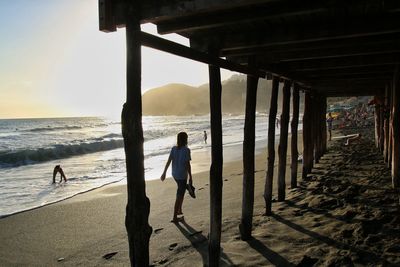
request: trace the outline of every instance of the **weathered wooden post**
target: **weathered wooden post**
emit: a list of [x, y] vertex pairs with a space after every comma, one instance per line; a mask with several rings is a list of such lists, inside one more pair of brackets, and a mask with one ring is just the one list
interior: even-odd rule
[[[380, 142], [380, 127], [381, 129], [380, 120], [380, 103], [375, 103], [375, 110], [374, 114], [375, 124], [375, 144], [377, 148], [379, 148]], [[377, 99], [377, 96], [375, 96], [375, 99]]]
[[312, 127], [313, 133], [314, 153], [314, 158], [316, 163], [320, 162], [319, 161], [320, 153], [320, 137], [319, 133], [320, 129], [320, 113], [319, 115], [320, 110], [320, 106], [319, 95], [315, 95], [313, 99], [313, 105], [312, 103], [313, 109], [313, 129]]
[[254, 202], [254, 173], [255, 165], [254, 167], [255, 145], [255, 133], [256, 107], [257, 93], [258, 77], [247, 75], [246, 109], [245, 118], [243, 152], [243, 185], [242, 208], [242, 213], [241, 222], [239, 226], [241, 238], [243, 240], [247, 240], [251, 238], [253, 210]]
[[390, 100], [391, 96], [390, 93], [391, 93], [389, 85], [387, 84], [385, 88], [385, 99], [384, 104], [385, 102], [384, 111], [384, 150], [383, 152], [384, 162], [388, 163], [389, 145], [389, 116]]
[[326, 110], [324, 105], [326, 102], [326, 97], [322, 95], [321, 94], [319, 101], [319, 114], [318, 112], [319, 118], [319, 159], [324, 155], [325, 151], [326, 139], [324, 140], [325, 135], [324, 134], [324, 129], [326, 129], [325, 122], [326, 114]]
[[393, 116], [393, 105], [394, 101], [393, 97], [394, 93], [393, 94], [394, 89], [393, 80], [390, 85], [391, 98], [390, 101], [390, 107], [389, 126], [389, 139], [388, 158], [388, 162], [387, 164], [388, 168], [391, 168], [392, 163], [392, 159], [393, 141], [393, 132], [392, 128]]
[[288, 130], [289, 119], [290, 107], [290, 89], [292, 82], [288, 80], [284, 80], [284, 85], [282, 90], [283, 92], [282, 109], [281, 118], [280, 141], [278, 149], [279, 162], [278, 171], [278, 201], [285, 201], [285, 194], [286, 184], [285, 180], [286, 172], [287, 152]]
[[312, 117], [311, 96], [309, 91], [305, 91], [304, 103], [303, 126], [303, 162], [302, 175], [302, 179], [306, 179], [307, 175], [308, 174], [309, 174], [312, 168], [311, 164], [313, 159], [312, 156], [313, 151], [312, 132]]
[[323, 149], [323, 153], [324, 155], [327, 151], [327, 127], [326, 122], [327, 104], [327, 99], [325, 95], [323, 99], [322, 110], [323, 111], [322, 118], [322, 135]]
[[380, 123], [379, 121], [380, 128], [379, 131], [379, 148], [381, 153], [383, 154], [384, 148], [384, 139], [385, 135], [384, 131], [385, 123], [385, 116], [384, 118], [385, 110], [385, 99], [382, 99], [382, 102], [380, 108], [379, 117], [380, 115], [379, 119]]
[[126, 102], [123, 107], [121, 122], [124, 141], [124, 146], [126, 159], [128, 200], [126, 210], [126, 217], [125, 222], [128, 235], [129, 247], [129, 253], [131, 266], [149, 266], [149, 240], [152, 230], [148, 223], [148, 218], [150, 210], [150, 202], [146, 195], [145, 188], [144, 165], [142, 117], [141, 82], [141, 44], [140, 37], [139, 8], [131, 3], [128, 7], [129, 20], [127, 18], [126, 29], [127, 59], [127, 89]]
[[208, 249], [209, 253], [209, 266], [219, 266], [220, 252], [221, 229], [222, 211], [222, 188], [223, 184], [222, 180], [223, 164], [222, 128], [222, 117], [221, 104], [222, 88], [221, 83], [220, 68], [209, 64], [210, 103], [210, 112], [211, 134], [212, 141], [211, 148], [210, 188], [210, 224], [209, 245]]
[[397, 66], [394, 76], [393, 83], [393, 92], [392, 96], [393, 100], [392, 128], [392, 133], [393, 131], [392, 138], [393, 138], [392, 142], [392, 184], [394, 188], [400, 188], [400, 171], [399, 166], [400, 162], [400, 78], [399, 67]]
[[296, 188], [297, 186], [297, 180], [298, 158], [298, 132], [299, 110], [299, 88], [297, 84], [294, 84], [293, 89], [292, 96], [293, 94], [292, 102], [293, 110], [292, 114], [291, 129], [291, 188]]
[[266, 179], [264, 191], [264, 197], [266, 208], [265, 215], [270, 216], [272, 213], [272, 199], [273, 177], [274, 172], [275, 152], [275, 125], [277, 110], [277, 104], [279, 84], [279, 77], [274, 76], [272, 82], [272, 90], [271, 94], [269, 115], [268, 128], [268, 157]]

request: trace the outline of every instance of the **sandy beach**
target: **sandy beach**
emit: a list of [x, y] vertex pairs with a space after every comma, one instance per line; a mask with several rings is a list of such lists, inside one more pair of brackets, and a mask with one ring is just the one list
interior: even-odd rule
[[[221, 266], [314, 266], [400, 266], [400, 233], [399, 196], [391, 187], [390, 173], [374, 146], [371, 137], [367, 134], [359, 143], [348, 147], [343, 146], [343, 140], [332, 141], [328, 152], [315, 167], [305, 182], [300, 180], [298, 189], [289, 189], [286, 202], [273, 202], [273, 217], [263, 216], [264, 208], [263, 192], [265, 179], [266, 151], [256, 157], [255, 205], [253, 239], [247, 242], [240, 240], [238, 227], [241, 214], [242, 182], [242, 162], [237, 161], [224, 164], [223, 215]], [[129, 266], [128, 245], [124, 222], [126, 198], [126, 185], [110, 185], [55, 204], [0, 219], [0, 266]], [[153, 228], [150, 244], [150, 263], [154, 266], [203, 266], [207, 261], [207, 237], [209, 226], [209, 176], [207, 171], [194, 174], [197, 198], [192, 200], [187, 194], [184, 205], [185, 222], [176, 225], [170, 222], [176, 189], [175, 181], [168, 179], [164, 182], [157, 180], [147, 182], [147, 194], [151, 202], [150, 224]], [[115, 253], [110, 259], [104, 259], [104, 254]], [[193, 161], [201, 160], [201, 155], [193, 155]], [[286, 177], [291, 176], [288, 170]]]

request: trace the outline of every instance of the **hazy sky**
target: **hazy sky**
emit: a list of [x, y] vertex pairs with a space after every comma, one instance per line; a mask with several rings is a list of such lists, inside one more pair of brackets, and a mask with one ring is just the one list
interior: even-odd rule
[[[98, 30], [98, 0], [0, 0], [0, 118], [17, 118], [67, 116], [84, 116], [97, 115], [119, 117], [125, 98], [125, 30], [121, 29], [113, 33], [103, 33]], [[142, 91], [169, 83], [184, 83], [197, 86], [208, 82], [208, 70], [207, 65], [188, 60], [147, 48], [142, 48]], [[188, 45], [187, 39], [176, 35], [162, 36], [166, 38]], [[141, 29], [155, 34], [155, 27], [151, 25], [144, 25]], [[232, 73], [228, 71], [222, 71], [222, 79], [228, 78]]]

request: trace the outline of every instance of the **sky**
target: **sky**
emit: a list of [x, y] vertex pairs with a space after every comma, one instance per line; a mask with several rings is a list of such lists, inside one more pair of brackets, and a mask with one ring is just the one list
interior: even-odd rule
[[[124, 27], [113, 33], [106, 33], [98, 31], [98, 0], [0, 0], [0, 118], [28, 118], [51, 117], [93, 116], [119, 117], [126, 94], [125, 32]], [[159, 51], [142, 47], [142, 93], [149, 89], [171, 83], [184, 83], [195, 87], [208, 82], [208, 65], [182, 58]], [[161, 37], [188, 45], [188, 39], [172, 34]], [[143, 30], [156, 35], [156, 27], [150, 24], [142, 25]], [[233, 72], [221, 70], [222, 80], [229, 78]]]

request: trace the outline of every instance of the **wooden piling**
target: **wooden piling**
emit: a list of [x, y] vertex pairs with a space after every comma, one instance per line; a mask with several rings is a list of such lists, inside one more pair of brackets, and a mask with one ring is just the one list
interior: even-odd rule
[[297, 186], [297, 180], [298, 158], [298, 132], [299, 110], [299, 88], [297, 84], [294, 84], [293, 89], [292, 96], [293, 94], [292, 102], [293, 110], [292, 114], [291, 129], [291, 188], [296, 188]]
[[254, 173], [255, 165], [254, 167], [255, 147], [255, 131], [256, 109], [257, 92], [258, 78], [248, 75], [247, 78], [246, 107], [244, 132], [243, 151], [243, 185], [242, 208], [241, 224], [239, 226], [241, 238], [243, 240], [247, 240], [251, 238], [253, 210], [254, 202]]
[[392, 175], [392, 184], [393, 188], [400, 189], [400, 171], [399, 167], [400, 161], [400, 106], [400, 77], [399, 68], [397, 67], [394, 75], [393, 84], [393, 93], [392, 97], [393, 101], [392, 120]]
[[319, 95], [315, 95], [313, 99], [313, 128], [312, 126], [313, 133], [314, 153], [315, 164], [319, 162], [320, 154], [320, 143], [321, 145], [320, 134], [320, 106]]
[[266, 208], [265, 215], [270, 216], [272, 213], [272, 199], [273, 177], [274, 172], [275, 152], [275, 125], [277, 110], [277, 104], [279, 84], [279, 78], [274, 76], [272, 80], [272, 90], [271, 94], [269, 115], [268, 128], [268, 157], [266, 179], [264, 191], [264, 196], [265, 204]]
[[385, 123], [385, 116], [384, 118], [385, 110], [385, 104], [384, 106], [385, 101], [386, 100], [381, 98], [382, 101], [380, 102], [382, 103], [380, 107], [379, 118], [379, 127], [380, 125], [379, 134], [379, 148], [381, 153], [383, 154], [384, 148], [384, 139], [385, 135], [384, 131]]
[[390, 84], [390, 89], [391, 95], [390, 104], [389, 111], [390, 109], [389, 120], [389, 141], [388, 156], [388, 160], [387, 164], [388, 168], [391, 168], [392, 162], [392, 157], [393, 139], [393, 132], [392, 128], [393, 116], [393, 101], [394, 103], [393, 96], [393, 91], [394, 89], [393, 80]]
[[326, 122], [327, 104], [327, 99], [325, 95], [322, 100], [322, 112], [321, 116], [322, 126], [321, 124], [322, 130], [322, 151], [324, 155], [327, 151], [327, 127]]
[[[378, 149], [379, 148], [380, 142], [380, 105], [381, 104], [375, 103], [374, 117], [375, 123], [375, 145]], [[376, 95], [375, 98], [377, 97]]]
[[389, 111], [390, 105], [390, 100], [391, 96], [390, 93], [391, 93], [389, 85], [386, 85], [385, 90], [384, 110], [384, 148], [383, 152], [384, 162], [388, 163], [389, 145], [389, 123], [390, 115], [389, 117], [390, 109]]
[[[150, 210], [150, 202], [146, 195], [145, 188], [143, 143], [142, 114], [141, 85], [141, 57], [140, 26], [137, 14], [131, 14], [131, 19], [127, 21], [126, 30], [127, 56], [127, 72], [126, 76], [127, 88], [127, 93], [126, 102], [123, 107], [121, 122], [126, 160], [128, 201], [127, 200], [125, 223], [128, 235], [130, 261], [132, 266], [149, 266], [149, 241], [152, 230], [148, 223], [148, 218]], [[137, 10], [131, 6], [129, 11]]]
[[323, 155], [323, 129], [325, 121], [324, 118], [323, 103], [324, 97], [321, 95], [320, 94], [318, 101], [318, 143], [318, 162]]
[[304, 99], [304, 103], [303, 126], [303, 162], [302, 175], [302, 179], [306, 179], [308, 174], [311, 172], [312, 167], [313, 155], [312, 157], [313, 152], [312, 131], [312, 109], [311, 105], [312, 105], [310, 92], [306, 91], [305, 94]]
[[221, 83], [220, 68], [209, 64], [210, 103], [210, 112], [211, 134], [212, 141], [211, 148], [210, 186], [210, 224], [209, 245], [208, 249], [209, 255], [209, 266], [219, 266], [220, 251], [221, 229], [222, 207], [222, 188], [223, 184], [222, 180], [223, 162], [222, 131], [222, 119], [221, 102], [222, 88]]
[[289, 118], [290, 108], [290, 89], [292, 82], [288, 80], [284, 80], [284, 85], [282, 89], [283, 94], [282, 105], [281, 122], [280, 135], [280, 141], [278, 149], [279, 162], [278, 169], [278, 201], [285, 201], [285, 194], [286, 184], [285, 180], [286, 174], [287, 149], [288, 131]]

